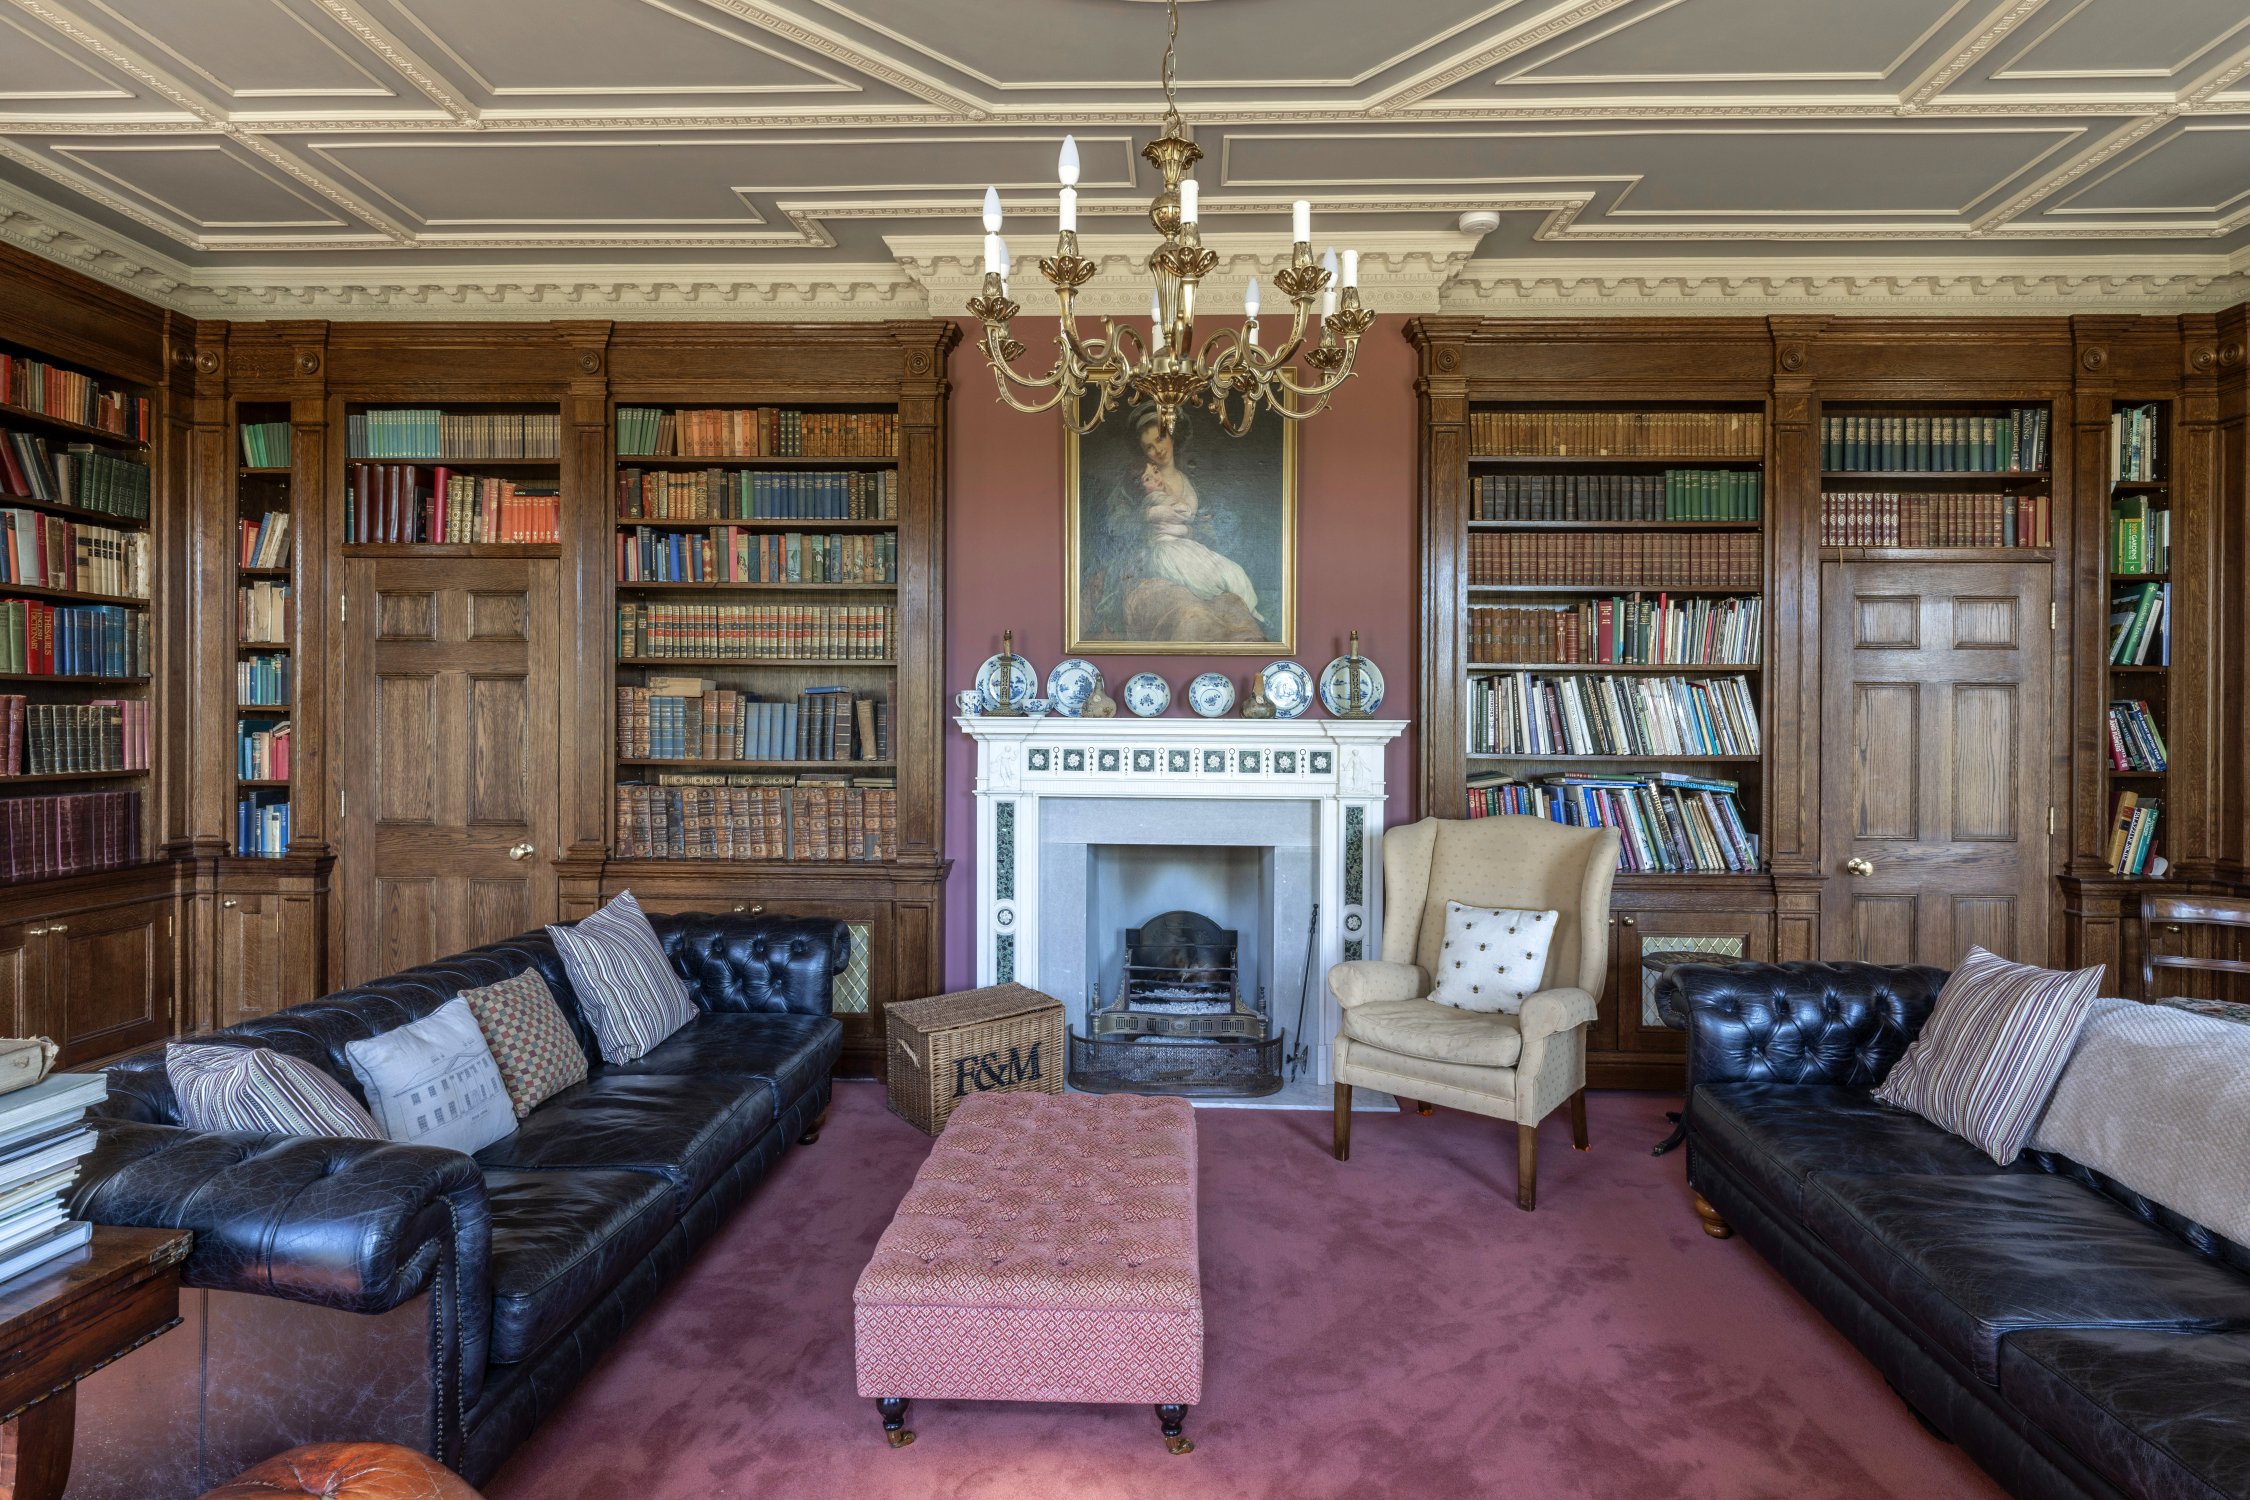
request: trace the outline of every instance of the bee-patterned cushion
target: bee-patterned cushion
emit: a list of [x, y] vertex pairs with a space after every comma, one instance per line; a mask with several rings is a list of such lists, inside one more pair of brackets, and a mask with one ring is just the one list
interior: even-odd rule
[[1480, 908], [1448, 901], [1445, 931], [1430, 1000], [1465, 1011], [1519, 1013], [1524, 1001], [1539, 990], [1557, 923], [1557, 912]]

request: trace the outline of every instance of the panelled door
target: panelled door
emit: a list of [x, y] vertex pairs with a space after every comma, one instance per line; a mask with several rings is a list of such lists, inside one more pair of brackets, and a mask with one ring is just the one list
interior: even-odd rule
[[346, 561], [342, 668], [335, 719], [340, 729], [343, 847], [340, 875], [344, 980], [353, 985], [557, 919], [557, 881], [550, 863], [558, 841], [557, 562], [545, 559], [353, 559]]
[[1919, 962], [1951, 967], [1972, 943], [2023, 962], [2046, 963], [2054, 839], [2050, 833], [2051, 773], [2052, 572], [2045, 562], [1892, 562], [1826, 562], [1822, 577], [1823, 693], [1823, 850], [1828, 862], [1822, 950], [1830, 956], [1882, 963]]

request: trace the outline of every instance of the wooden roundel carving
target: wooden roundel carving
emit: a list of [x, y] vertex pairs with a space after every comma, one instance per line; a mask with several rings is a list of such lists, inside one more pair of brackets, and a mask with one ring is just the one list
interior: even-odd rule
[[908, 363], [909, 372], [917, 375], [927, 373], [930, 367], [930, 357], [925, 351], [915, 351], [910, 355]]
[[1777, 360], [1779, 368], [1786, 372], [1797, 372], [1805, 367], [1808, 356], [1804, 345], [1787, 345], [1780, 349]]
[[2080, 362], [2087, 371], [2098, 371], [2104, 368], [2109, 360], [2106, 349], [2100, 346], [2093, 346], [2084, 350], [2080, 357]]
[[193, 367], [198, 373], [209, 375], [217, 373], [221, 367], [221, 357], [217, 350], [204, 350], [196, 353], [193, 359]]
[[587, 350], [580, 353], [577, 360], [578, 367], [585, 375], [599, 373], [602, 367], [602, 357], [597, 351]]
[[2189, 349], [2188, 364], [2190, 369], [2197, 372], [2208, 372], [2218, 363], [2218, 352], [2211, 346], [2197, 345]]
[[1458, 369], [1460, 362], [1459, 350], [1449, 346], [1441, 346], [1435, 351], [1434, 360], [1435, 367], [1441, 372], [1449, 373]]
[[321, 368], [321, 355], [316, 350], [305, 350], [298, 355], [296, 367], [300, 374], [310, 375], [318, 373]]

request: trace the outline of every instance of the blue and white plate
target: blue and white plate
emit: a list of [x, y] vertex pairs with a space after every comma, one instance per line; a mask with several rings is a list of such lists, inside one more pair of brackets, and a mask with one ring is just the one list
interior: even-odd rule
[[1065, 658], [1048, 673], [1046, 685], [1053, 711], [1061, 716], [1077, 717], [1082, 715], [1084, 706], [1095, 690], [1103, 686], [1103, 675], [1092, 663], [1080, 658]]
[[1367, 657], [1338, 656], [1323, 669], [1320, 681], [1320, 700], [1331, 715], [1342, 717], [1350, 710], [1351, 675], [1355, 662], [1358, 670], [1360, 700], [1358, 713], [1362, 716], [1371, 715], [1380, 708], [1384, 695], [1384, 679], [1379, 668]]
[[1307, 669], [1293, 660], [1284, 659], [1273, 662], [1264, 667], [1260, 673], [1266, 696], [1273, 705], [1277, 718], [1292, 719], [1301, 716], [1311, 707], [1315, 696], [1313, 680]]
[[1171, 702], [1171, 691], [1167, 683], [1154, 672], [1142, 672], [1134, 675], [1123, 684], [1121, 698], [1124, 707], [1136, 716], [1153, 717], [1164, 713]]
[[1235, 704], [1236, 692], [1233, 682], [1223, 673], [1213, 671], [1198, 675], [1187, 686], [1186, 697], [1189, 707], [1198, 715], [1208, 718], [1222, 717], [1231, 712]]
[[[976, 690], [985, 712], [989, 713], [1000, 707], [1002, 687], [1001, 680], [1003, 655], [996, 653], [981, 665], [976, 677]], [[1012, 679], [1007, 688], [1007, 698], [1020, 710], [1038, 692], [1038, 680], [1035, 668], [1020, 654], [1015, 657]]]

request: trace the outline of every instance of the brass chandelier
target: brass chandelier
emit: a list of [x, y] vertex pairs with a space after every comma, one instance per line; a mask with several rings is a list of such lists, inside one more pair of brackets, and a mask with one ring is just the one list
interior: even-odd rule
[[[1310, 203], [1293, 203], [1291, 264], [1273, 278], [1292, 306], [1291, 331], [1269, 352], [1260, 344], [1259, 287], [1254, 275], [1247, 284], [1243, 327], [1217, 330], [1198, 347], [1194, 330], [1199, 281], [1216, 267], [1219, 255], [1201, 244], [1195, 164], [1204, 153], [1188, 136], [1174, 96], [1179, 0], [1168, 0], [1170, 30], [1161, 68], [1166, 107], [1162, 134], [1141, 151], [1164, 179], [1148, 213], [1162, 239], [1146, 259], [1154, 284], [1149, 338], [1117, 319], [1102, 318], [1098, 336], [1082, 336], [1073, 303], [1078, 291], [1096, 275], [1097, 266], [1078, 252], [1076, 187], [1079, 165], [1074, 139], [1066, 135], [1059, 155], [1060, 225], [1054, 254], [1036, 263], [1059, 301], [1058, 359], [1047, 375], [1023, 375], [1011, 363], [1025, 348], [1009, 331], [1019, 307], [1009, 296], [1010, 265], [997, 190], [988, 187], [983, 203], [984, 252], [982, 289], [966, 306], [984, 327], [983, 348], [1003, 401], [1026, 414], [1058, 409], [1069, 428], [1084, 435], [1127, 398], [1153, 404], [1168, 434], [1182, 406], [1206, 406], [1230, 435], [1246, 433], [1261, 406], [1293, 421], [1317, 415], [1352, 371], [1357, 343], [1374, 318], [1360, 303], [1356, 251], [1345, 250], [1340, 269], [1333, 249], [1316, 263], [1310, 243]], [[1307, 339], [1316, 304], [1320, 323], [1317, 341]], [[1315, 373], [1307, 379], [1296, 366], [1300, 355]]]

